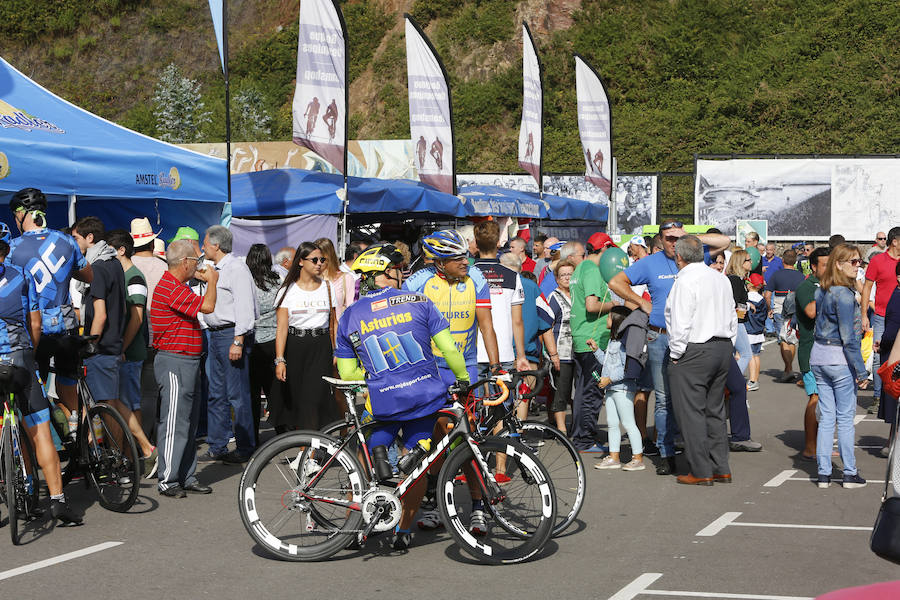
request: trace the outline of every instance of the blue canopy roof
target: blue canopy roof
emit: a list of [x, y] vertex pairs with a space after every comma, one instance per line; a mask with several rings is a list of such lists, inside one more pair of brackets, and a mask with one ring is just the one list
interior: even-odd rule
[[[341, 198], [343, 194], [343, 179], [342, 175], [295, 169], [278, 169], [248, 173], [236, 174], [232, 176], [232, 214], [237, 217], [302, 215], [307, 214], [337, 214], [341, 212]], [[460, 217], [467, 216], [466, 208], [456, 196], [438, 191], [430, 186], [417, 181], [351, 177], [348, 181], [350, 201], [347, 212], [353, 214], [435, 214]]]
[[545, 194], [542, 199], [550, 205], [548, 211], [550, 220], [607, 222], [608, 218], [608, 206], [603, 204], [596, 203], [574, 198], [563, 197]]
[[[0, 199], [4, 203], [13, 191], [27, 187], [38, 187], [47, 195], [51, 203], [65, 203], [72, 194], [79, 200], [146, 200], [134, 204], [133, 216], [151, 216], [145, 211], [159, 201], [168, 207], [161, 215], [161, 221], [184, 219], [177, 209], [178, 204], [164, 201], [185, 201], [222, 204], [226, 199], [226, 164], [224, 160], [207, 156], [163, 142], [129, 130], [83, 110], [43, 88], [0, 58]], [[95, 208], [102, 211], [105, 203], [96, 203]], [[60, 211], [51, 206], [50, 215]]]
[[547, 207], [541, 200], [538, 194], [521, 191], [497, 186], [481, 185], [459, 187], [459, 195], [466, 198], [470, 215], [477, 216], [485, 216], [490, 215], [544, 219], [549, 217]]

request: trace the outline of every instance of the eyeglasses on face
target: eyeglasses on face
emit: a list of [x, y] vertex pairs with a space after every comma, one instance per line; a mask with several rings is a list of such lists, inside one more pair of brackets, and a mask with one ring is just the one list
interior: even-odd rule
[[314, 257], [312, 258], [305, 258], [302, 260], [307, 260], [313, 263], [314, 264], [323, 264], [327, 261], [325, 257]]
[[203, 260], [202, 257], [198, 257], [188, 256], [183, 258], [186, 260], [194, 260], [199, 262], [199, 261]]
[[862, 262], [860, 258], [854, 258], [856, 259], [851, 259], [843, 262], [848, 263], [854, 266], [859, 266], [861, 262]]
[[886, 241], [887, 238], [885, 237], [877, 237], [876, 240], [881, 241]]
[[746, 258], [742, 261], [745, 262], [751, 262], [752, 264], [752, 259], [750, 258]]
[[669, 229], [676, 228], [680, 229], [683, 228], [683, 223], [679, 221], [672, 221], [661, 226], [659, 231], [664, 231]]

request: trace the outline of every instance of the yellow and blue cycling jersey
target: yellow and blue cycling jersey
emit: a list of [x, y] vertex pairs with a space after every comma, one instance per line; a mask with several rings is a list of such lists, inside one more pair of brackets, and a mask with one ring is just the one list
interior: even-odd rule
[[[478, 325], [476, 317], [476, 307], [491, 308], [490, 286], [484, 274], [475, 266], [469, 266], [467, 277], [462, 281], [452, 284], [432, 266], [413, 273], [403, 284], [403, 289], [423, 294], [431, 300], [450, 324], [450, 330], [458, 351], [462, 354], [473, 382], [477, 373], [477, 337]], [[432, 350], [446, 382], [453, 383], [455, 379], [440, 352], [432, 342]]]

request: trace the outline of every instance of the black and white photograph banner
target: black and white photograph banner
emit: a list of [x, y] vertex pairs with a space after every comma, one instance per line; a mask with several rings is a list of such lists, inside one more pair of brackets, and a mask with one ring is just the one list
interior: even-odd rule
[[657, 175], [631, 175], [623, 174], [617, 176], [615, 197], [616, 201], [617, 225], [617, 234], [632, 235], [640, 234], [644, 225], [655, 225], [657, 210]]
[[842, 234], [849, 240], [869, 240], [878, 229], [885, 230], [900, 220], [900, 204], [897, 200], [900, 189], [900, 158], [837, 158], [759, 159], [746, 158], [723, 160], [698, 160], [695, 183], [695, 218], [698, 223], [715, 225], [729, 235], [733, 235], [737, 219], [768, 220], [769, 236], [776, 239], [826, 238], [833, 234]]

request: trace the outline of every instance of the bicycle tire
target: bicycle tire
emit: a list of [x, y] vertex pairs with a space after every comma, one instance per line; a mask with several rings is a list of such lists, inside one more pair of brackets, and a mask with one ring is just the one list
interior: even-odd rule
[[32, 442], [26, 431], [24, 435], [20, 434], [19, 438], [22, 443], [23, 450], [28, 458], [28, 462], [31, 466], [29, 473], [32, 478], [32, 490], [30, 494], [27, 493], [27, 488], [24, 496], [25, 501], [24, 508], [24, 519], [29, 520], [35, 517], [35, 509], [39, 503], [41, 484], [39, 465], [37, 461], [35, 450]]
[[[557, 516], [553, 532], [554, 537], [559, 536], [574, 522], [583, 506], [586, 492], [586, 480], [584, 464], [578, 451], [564, 433], [552, 426], [539, 421], [526, 420], [521, 423], [520, 439], [537, 457], [547, 470], [553, 482], [557, 503]], [[505, 427], [498, 435], [505, 437], [510, 435], [509, 428]]]
[[[478, 442], [479, 451], [488, 456], [503, 452], [507, 457], [507, 464], [514, 462], [526, 477], [518, 478], [524, 484], [512, 489], [508, 483], [500, 488], [504, 495], [495, 503], [484, 501], [484, 510], [503, 526], [490, 528], [483, 537], [475, 537], [467, 527], [473, 513], [471, 491], [461, 480], [471, 472], [484, 479], [484, 474], [468, 444], [462, 444], [451, 453], [440, 472], [438, 483], [438, 504], [444, 522], [459, 547], [478, 561], [491, 564], [507, 564], [524, 562], [536, 558], [551, 536], [555, 519], [555, 496], [549, 474], [537, 458], [521, 443], [509, 438], [488, 437]], [[510, 523], [520, 524], [515, 534]], [[513, 496], [513, 491], [522, 490], [522, 495]]]
[[[297, 562], [323, 560], [342, 550], [354, 540], [362, 524], [361, 510], [328, 503], [327, 499], [339, 501], [360, 503], [366, 487], [362, 468], [354, 453], [346, 449], [340, 450], [338, 439], [312, 431], [295, 431], [276, 436], [258, 449], [250, 459], [242, 474], [239, 486], [238, 503], [241, 520], [253, 540], [269, 554], [278, 559]], [[320, 495], [324, 500], [301, 498], [301, 489]], [[313, 488], [305, 488], [313, 477]]]
[[[88, 409], [88, 421], [80, 430], [80, 447], [87, 449], [87, 475], [98, 494], [100, 506], [114, 512], [127, 512], [134, 504], [137, 498], [140, 482], [139, 463], [140, 459], [134, 438], [123, 417], [113, 407], [99, 402]], [[103, 439], [97, 439], [93, 432], [93, 419], [99, 416]], [[117, 433], [121, 435], [121, 443], [116, 437]]]
[[12, 427], [7, 425], [2, 428], [2, 440], [0, 440], [0, 448], [2, 448], [2, 476], [4, 484], [5, 495], [5, 499], [8, 515], [8, 524], [11, 540], [14, 545], [18, 545], [18, 509], [16, 495], [16, 467], [13, 448]]

